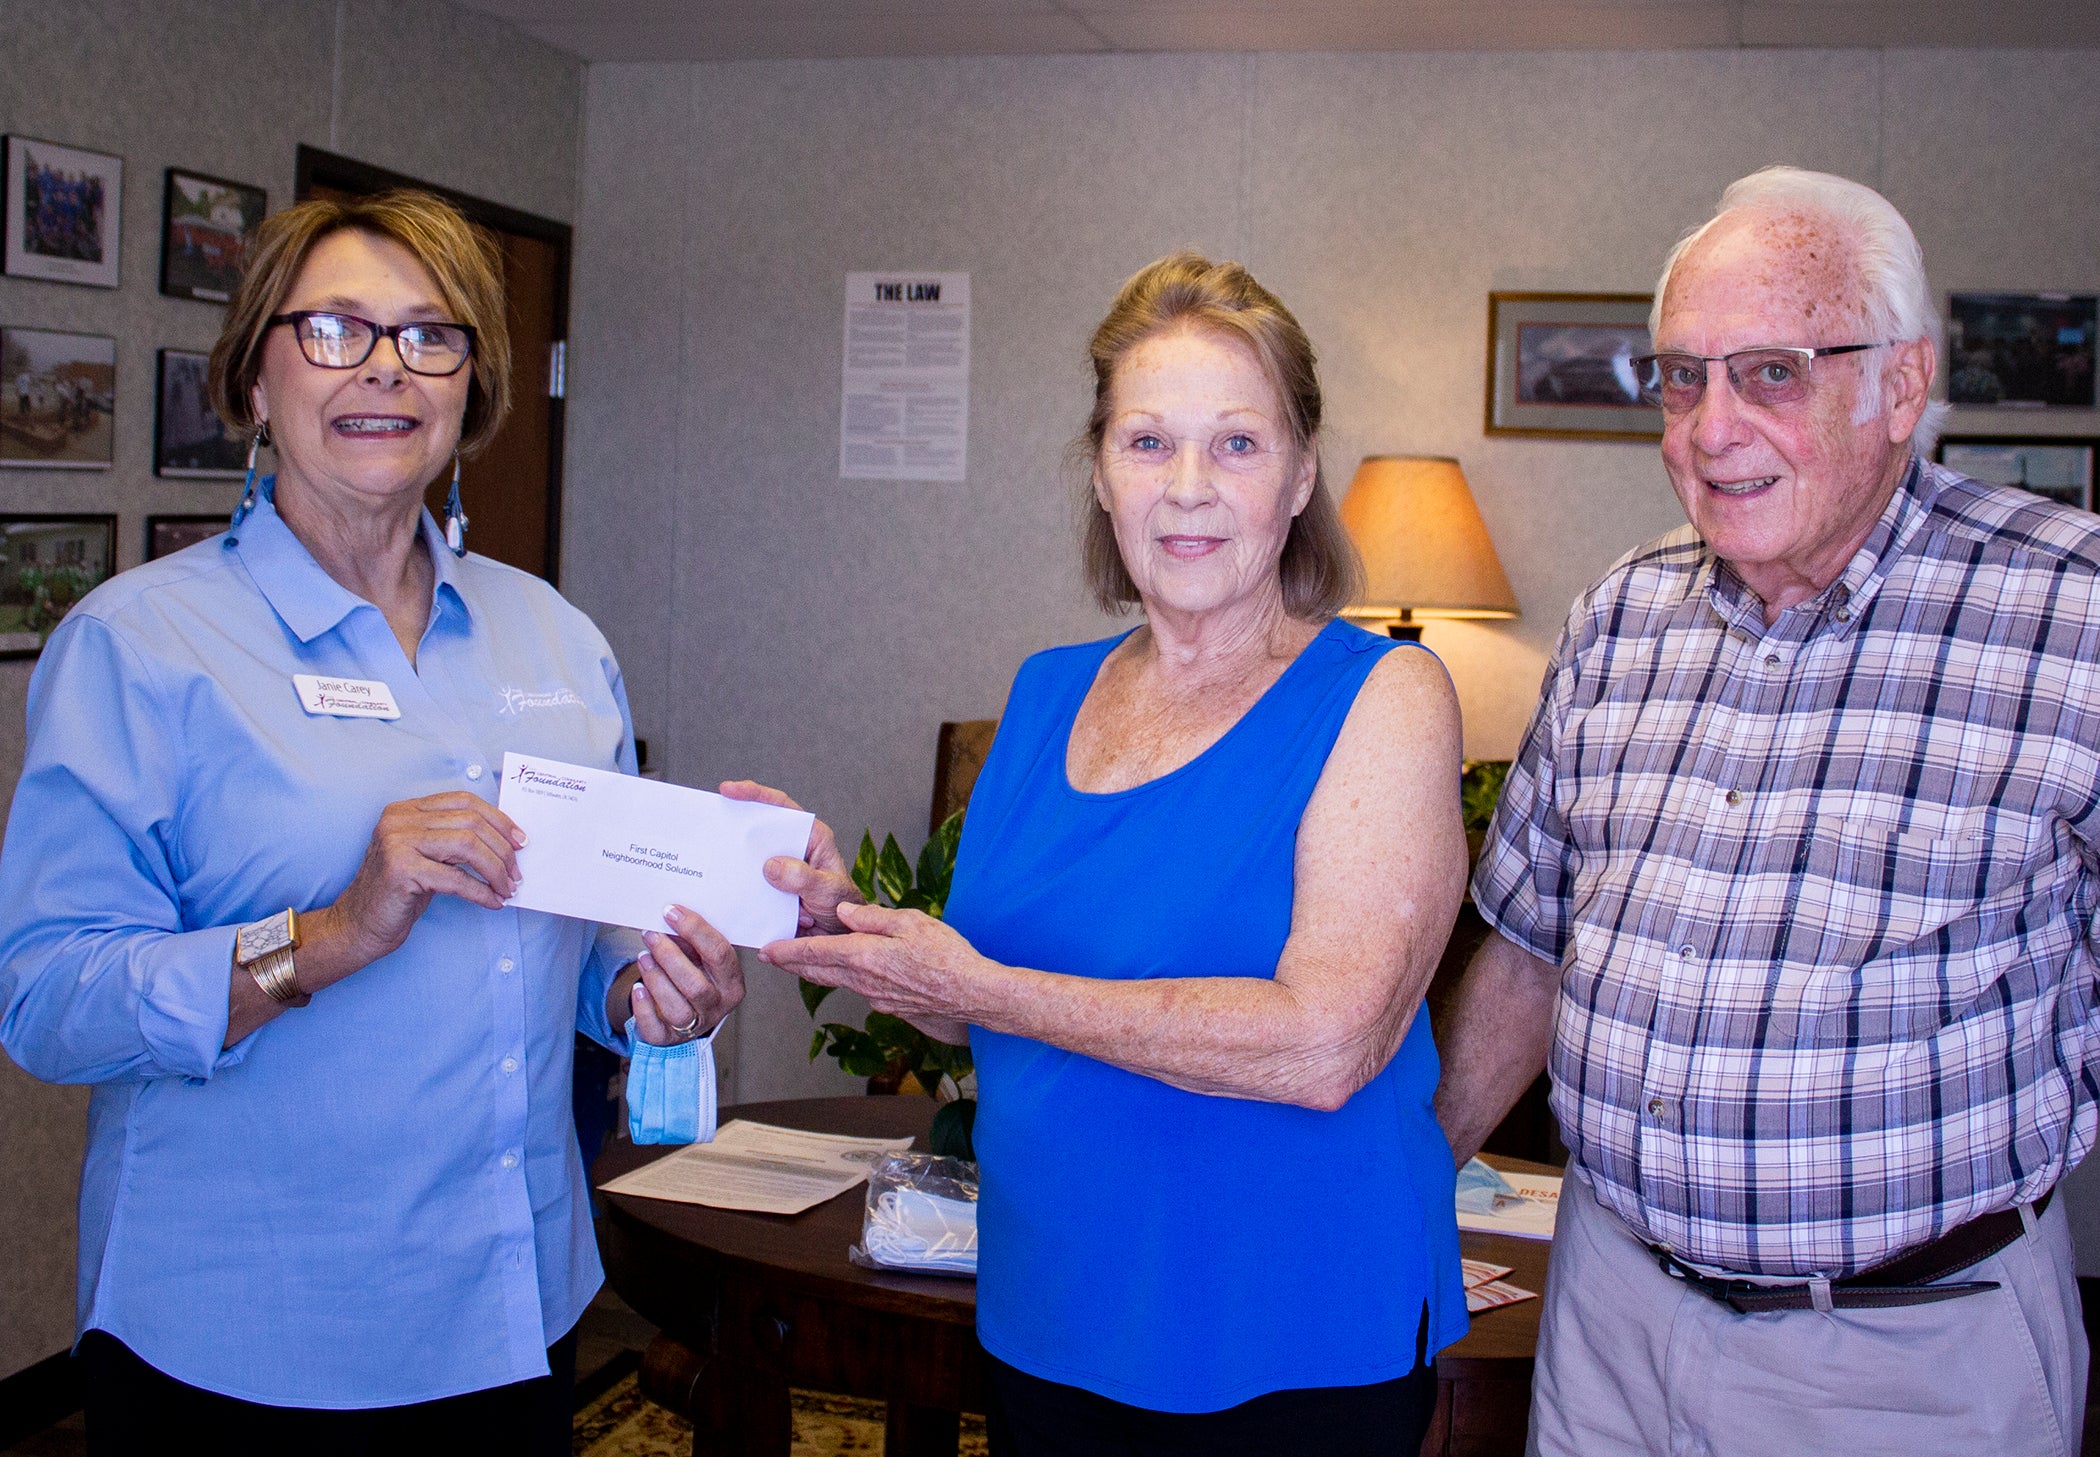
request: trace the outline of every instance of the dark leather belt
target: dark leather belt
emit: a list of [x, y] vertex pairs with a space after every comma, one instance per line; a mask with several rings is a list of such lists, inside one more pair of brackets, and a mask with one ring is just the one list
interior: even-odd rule
[[[1830, 1303], [1833, 1308], [1881, 1308], [1934, 1303], [1997, 1289], [1998, 1281], [1940, 1282], [2006, 1248], [2024, 1234], [2024, 1223], [2018, 1208], [1991, 1212], [1961, 1225], [1923, 1247], [1848, 1277], [1829, 1282]], [[1746, 1280], [1715, 1278], [1688, 1267], [1663, 1245], [1648, 1246], [1665, 1273], [1742, 1314], [1814, 1309], [1817, 1305], [1810, 1284], [1766, 1285]], [[2036, 1217], [2045, 1212], [2053, 1196], [2053, 1188], [2032, 1205]]]

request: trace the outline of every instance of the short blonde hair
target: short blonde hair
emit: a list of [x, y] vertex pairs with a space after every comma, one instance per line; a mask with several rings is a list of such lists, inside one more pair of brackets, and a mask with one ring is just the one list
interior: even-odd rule
[[1184, 250], [1150, 264], [1127, 281], [1089, 342], [1096, 390], [1085, 433], [1074, 449], [1085, 461], [1083, 556], [1087, 587], [1103, 610], [1120, 613], [1140, 598], [1117, 544], [1112, 522], [1094, 494], [1091, 481], [1103, 448], [1114, 372], [1137, 346], [1178, 326], [1210, 330], [1248, 345], [1281, 402], [1294, 448], [1315, 454], [1315, 484], [1307, 505], [1291, 522], [1278, 566], [1286, 612], [1294, 617], [1319, 623], [1331, 618], [1361, 591], [1362, 567], [1359, 553], [1343, 526], [1316, 453], [1323, 408], [1313, 346], [1296, 318], [1238, 262], [1218, 262]]
[[213, 408], [234, 431], [248, 435], [259, 427], [252, 404], [271, 316], [279, 312], [310, 252], [324, 238], [343, 231], [358, 231], [399, 243], [429, 272], [448, 311], [476, 332], [459, 447], [462, 454], [471, 455], [490, 442], [510, 407], [511, 367], [500, 254], [449, 202], [422, 190], [397, 189], [370, 197], [308, 200], [272, 215], [260, 225], [210, 361], [209, 392]]

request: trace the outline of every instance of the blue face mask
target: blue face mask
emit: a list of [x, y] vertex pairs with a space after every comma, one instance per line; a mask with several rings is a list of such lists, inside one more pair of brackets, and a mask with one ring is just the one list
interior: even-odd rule
[[686, 1144], [713, 1140], [718, 1115], [712, 1046], [713, 1035], [665, 1047], [649, 1043], [635, 1036], [635, 1021], [629, 1018], [625, 1030], [634, 1052], [625, 1085], [630, 1137], [634, 1144]]
[[1456, 1205], [1460, 1211], [1482, 1214], [1495, 1213], [1497, 1198], [1514, 1196], [1516, 1191], [1499, 1173], [1478, 1158], [1473, 1158], [1461, 1167], [1457, 1174]]

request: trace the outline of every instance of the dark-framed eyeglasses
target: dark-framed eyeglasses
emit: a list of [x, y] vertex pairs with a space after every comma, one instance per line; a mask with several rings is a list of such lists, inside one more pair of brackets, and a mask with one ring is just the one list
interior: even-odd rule
[[419, 375], [442, 377], [457, 373], [471, 358], [477, 334], [473, 326], [447, 322], [412, 322], [386, 326], [351, 314], [320, 310], [301, 310], [269, 316], [268, 326], [292, 325], [303, 356], [318, 368], [353, 369], [367, 362], [381, 338], [391, 338], [404, 368]]
[[1812, 362], [1816, 359], [1886, 347], [1878, 342], [1819, 347], [1763, 346], [1714, 357], [1672, 352], [1636, 357], [1631, 362], [1641, 400], [1670, 414], [1683, 414], [1699, 404], [1706, 390], [1710, 363], [1723, 363], [1731, 386], [1744, 402], [1764, 409], [1802, 402], [1810, 394]]

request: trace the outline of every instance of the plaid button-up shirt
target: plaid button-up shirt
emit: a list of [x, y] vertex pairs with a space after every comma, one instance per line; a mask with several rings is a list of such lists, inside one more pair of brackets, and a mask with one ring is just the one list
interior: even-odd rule
[[1927, 464], [1913, 466], [1863, 547], [1831, 587], [1764, 624], [1761, 604], [1687, 527], [1629, 555], [1574, 604], [1473, 881], [1476, 904], [1503, 936], [1563, 970], [1551, 1068], [1553, 1106], [1573, 1155], [1605, 1204], [1642, 1236], [1707, 1267], [1774, 1276], [1853, 1274], [1987, 1211], [2040, 1197], [2095, 1141], [2095, 907], [2100, 894], [2100, 521]]

